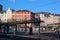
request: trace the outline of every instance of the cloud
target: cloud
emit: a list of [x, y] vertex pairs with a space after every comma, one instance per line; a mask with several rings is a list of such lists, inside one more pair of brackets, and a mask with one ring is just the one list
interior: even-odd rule
[[15, 3], [15, 0], [8, 0], [11, 2]]
[[32, 2], [38, 1], [36, 0], [28, 0]]

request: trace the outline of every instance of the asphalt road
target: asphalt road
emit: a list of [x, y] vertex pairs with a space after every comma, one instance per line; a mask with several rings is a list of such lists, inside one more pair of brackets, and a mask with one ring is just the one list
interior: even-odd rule
[[[0, 40], [55, 40], [60, 40], [60, 35], [59, 34], [51, 33], [41, 33], [40, 35], [40, 39], [39, 39], [37, 34], [35, 35], [21, 35], [13, 36], [14, 35], [8, 35], [6, 36], [8, 37], [4, 36], [6, 38], [0, 38]], [[10, 39], [9, 36], [10, 36], [12, 38]]]
[[41, 39], [44, 40], [60, 40], [60, 35], [59, 34], [51, 33], [41, 33], [40, 36]]
[[0, 38], [0, 40], [14, 40], [12, 39], [4, 38]]

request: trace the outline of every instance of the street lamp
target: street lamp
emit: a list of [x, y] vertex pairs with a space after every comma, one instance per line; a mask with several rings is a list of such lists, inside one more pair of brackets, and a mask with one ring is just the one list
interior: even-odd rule
[[27, 34], [27, 23], [26, 22], [27, 22], [26, 18], [26, 14], [25, 16], [25, 33]]
[[[39, 23], [39, 38], [40, 36], [40, 22]], [[40, 21], [40, 17], [39, 16], [39, 21]]]
[[37, 18], [39, 18], [38, 20], [39, 22], [38, 21], [39, 27], [39, 38], [40, 36], [40, 17]]

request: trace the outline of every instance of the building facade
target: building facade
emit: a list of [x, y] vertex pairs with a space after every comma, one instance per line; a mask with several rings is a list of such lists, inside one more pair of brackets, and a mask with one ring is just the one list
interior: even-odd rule
[[57, 29], [60, 19], [59, 13], [58, 15], [45, 12], [39, 12], [41, 13], [37, 13], [36, 17], [39, 16], [40, 20], [45, 22], [41, 22], [40, 25], [40, 29], [43, 31], [53, 31], [56, 27]]
[[[26, 22], [34, 20], [35, 16], [35, 14], [29, 11], [25, 10], [20, 10], [16, 11], [12, 11], [12, 18], [13, 22]], [[17, 24], [17, 29], [19, 32], [21, 28], [21, 32], [22, 31], [26, 30], [24, 28], [26, 27], [28, 32], [29, 28], [30, 27], [34, 27], [34, 23], [25, 23], [27, 24], [24, 23], [22, 24]]]
[[12, 14], [11, 16], [12, 10], [11, 12], [10, 7], [8, 10], [4, 11], [2, 11], [0, 15], [1, 15], [1, 19], [0, 17], [1, 21], [1, 22], [5, 23], [4, 22], [8, 23], [6, 22], [11, 22]]
[[[12, 20], [15, 21], [19, 22], [28, 21], [34, 20], [35, 15], [34, 17], [35, 14], [29, 11], [25, 10], [20, 10], [18, 11], [12, 11]], [[30, 25], [31, 27], [31, 23], [29, 24], [27, 24], [27, 26]]]

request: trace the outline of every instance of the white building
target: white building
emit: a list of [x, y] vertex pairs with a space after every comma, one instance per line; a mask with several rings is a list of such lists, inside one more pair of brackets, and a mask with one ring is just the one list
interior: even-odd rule
[[12, 12], [10, 9], [10, 8], [7, 10], [5, 10], [7, 11], [0, 14], [1, 18], [1, 22], [7, 22], [11, 21], [12, 15], [11, 16]]

